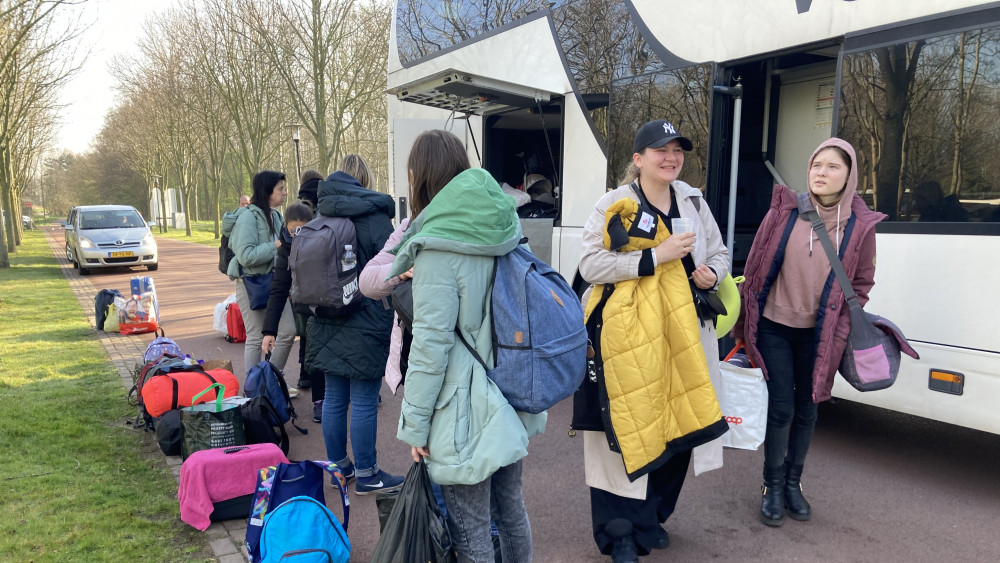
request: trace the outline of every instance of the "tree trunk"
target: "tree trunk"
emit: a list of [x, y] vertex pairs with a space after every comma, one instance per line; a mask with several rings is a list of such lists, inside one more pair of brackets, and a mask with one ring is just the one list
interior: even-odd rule
[[876, 49], [876, 55], [884, 84], [886, 102], [883, 117], [883, 133], [881, 153], [876, 172], [876, 182], [878, 197], [876, 209], [887, 215], [890, 221], [896, 220], [898, 212], [899, 187], [903, 161], [903, 146], [905, 135], [905, 121], [909, 100], [909, 90], [924, 41], [917, 41], [909, 54], [907, 45], [898, 45]]

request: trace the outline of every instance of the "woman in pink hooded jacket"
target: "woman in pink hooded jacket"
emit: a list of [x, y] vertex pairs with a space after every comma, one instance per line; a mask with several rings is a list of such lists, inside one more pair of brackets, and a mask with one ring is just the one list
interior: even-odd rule
[[786, 186], [775, 186], [769, 211], [758, 229], [744, 271], [746, 282], [741, 285], [741, 317], [731, 332], [738, 345], [744, 341], [748, 355], [764, 372], [769, 393], [760, 520], [769, 526], [781, 526], [786, 507], [791, 518], [802, 521], [811, 519], [811, 507], [802, 494], [800, 481], [817, 416], [817, 404], [830, 398], [834, 376], [843, 354], [851, 324], [848, 306], [825, 253], [809, 221], [799, 213], [814, 208], [824, 222], [829, 238], [833, 241], [860, 302], [863, 306], [874, 283], [875, 261], [875, 225], [886, 216], [869, 209], [856, 191], [858, 181], [857, 160], [853, 147], [844, 140], [832, 138], [822, 143], [809, 158], [807, 193], [798, 194]]
[[[382, 299], [392, 294], [393, 288], [403, 281], [412, 277], [412, 271], [405, 272], [401, 275], [386, 279], [395, 257], [390, 251], [399, 244], [409, 224], [409, 218], [402, 220], [399, 225], [389, 237], [381, 251], [367, 263], [359, 277], [359, 286], [362, 294], [372, 299]], [[400, 364], [401, 359], [405, 360], [406, 352], [404, 348], [403, 330], [399, 320], [398, 315], [394, 315], [390, 343], [390, 349], [385, 372], [385, 380], [394, 395], [405, 374]]]

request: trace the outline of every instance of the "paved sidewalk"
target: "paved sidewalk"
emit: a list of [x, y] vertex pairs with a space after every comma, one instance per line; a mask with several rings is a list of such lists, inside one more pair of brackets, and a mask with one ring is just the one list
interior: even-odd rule
[[[153, 339], [152, 333], [142, 335], [124, 336], [115, 333], [109, 334], [99, 330], [95, 333], [118, 372], [121, 382], [127, 391], [133, 384], [132, 374], [136, 364], [141, 362], [147, 343]], [[205, 533], [210, 547], [219, 563], [245, 563], [242, 546], [246, 530], [246, 522], [242, 520], [231, 520], [222, 522], [213, 522]], [[67, 259], [65, 251], [49, 229], [44, 229], [46, 239], [56, 258], [64, 275], [92, 326], [97, 327], [94, 308], [94, 298], [98, 291], [88, 279], [81, 276]], [[182, 461], [180, 456], [164, 456], [165, 462], [178, 482]]]

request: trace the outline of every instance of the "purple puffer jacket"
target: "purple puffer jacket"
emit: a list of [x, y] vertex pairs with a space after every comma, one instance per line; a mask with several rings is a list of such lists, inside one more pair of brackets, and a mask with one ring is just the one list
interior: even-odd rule
[[[776, 185], [773, 192], [771, 204], [753, 242], [744, 270], [745, 282], [740, 284], [741, 304], [740, 317], [731, 333], [732, 337], [745, 341], [748, 354], [767, 376], [767, 369], [757, 348], [757, 328], [764, 304], [759, 301], [760, 296], [770, 290], [779, 270], [776, 255], [792, 214], [798, 208], [796, 192], [785, 186]], [[841, 288], [832, 274], [826, 284], [817, 314], [817, 352], [813, 375], [813, 401], [817, 403], [830, 399], [835, 374], [843, 355], [850, 328], [850, 314]], [[875, 236], [875, 225], [887, 216], [870, 210], [855, 190], [857, 183], [856, 166], [852, 166], [847, 188], [851, 198], [852, 219], [848, 222], [846, 248], [841, 259], [860, 303], [863, 307], [874, 282], [876, 249]], [[833, 138], [816, 150], [832, 145], [840, 146], [854, 156], [854, 151], [847, 142]]]

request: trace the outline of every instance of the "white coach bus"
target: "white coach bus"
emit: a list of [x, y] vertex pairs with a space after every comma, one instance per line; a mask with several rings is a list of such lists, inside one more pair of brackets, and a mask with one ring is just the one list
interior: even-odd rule
[[861, 194], [872, 207], [890, 216], [877, 229], [878, 269], [868, 309], [895, 321], [922, 356], [918, 362], [904, 356], [899, 380], [890, 390], [861, 394], [838, 380], [834, 396], [984, 431], [1000, 434], [1000, 292], [996, 290], [1000, 264], [1000, 3], [965, 0], [549, 0], [397, 0], [388, 63], [390, 182], [398, 199], [401, 217], [406, 215], [406, 159], [414, 137], [425, 129], [448, 128], [464, 139], [472, 161], [490, 171], [500, 183], [534, 188], [531, 203], [519, 208], [534, 250], [572, 280], [579, 259], [582, 227], [598, 198], [618, 181], [631, 157], [631, 142], [637, 127], [649, 119], [666, 118], [694, 142], [681, 178], [702, 189], [732, 249], [734, 272], [740, 272], [776, 182], [804, 190], [807, 159], [819, 142], [832, 135], [844, 137], [858, 149]]

